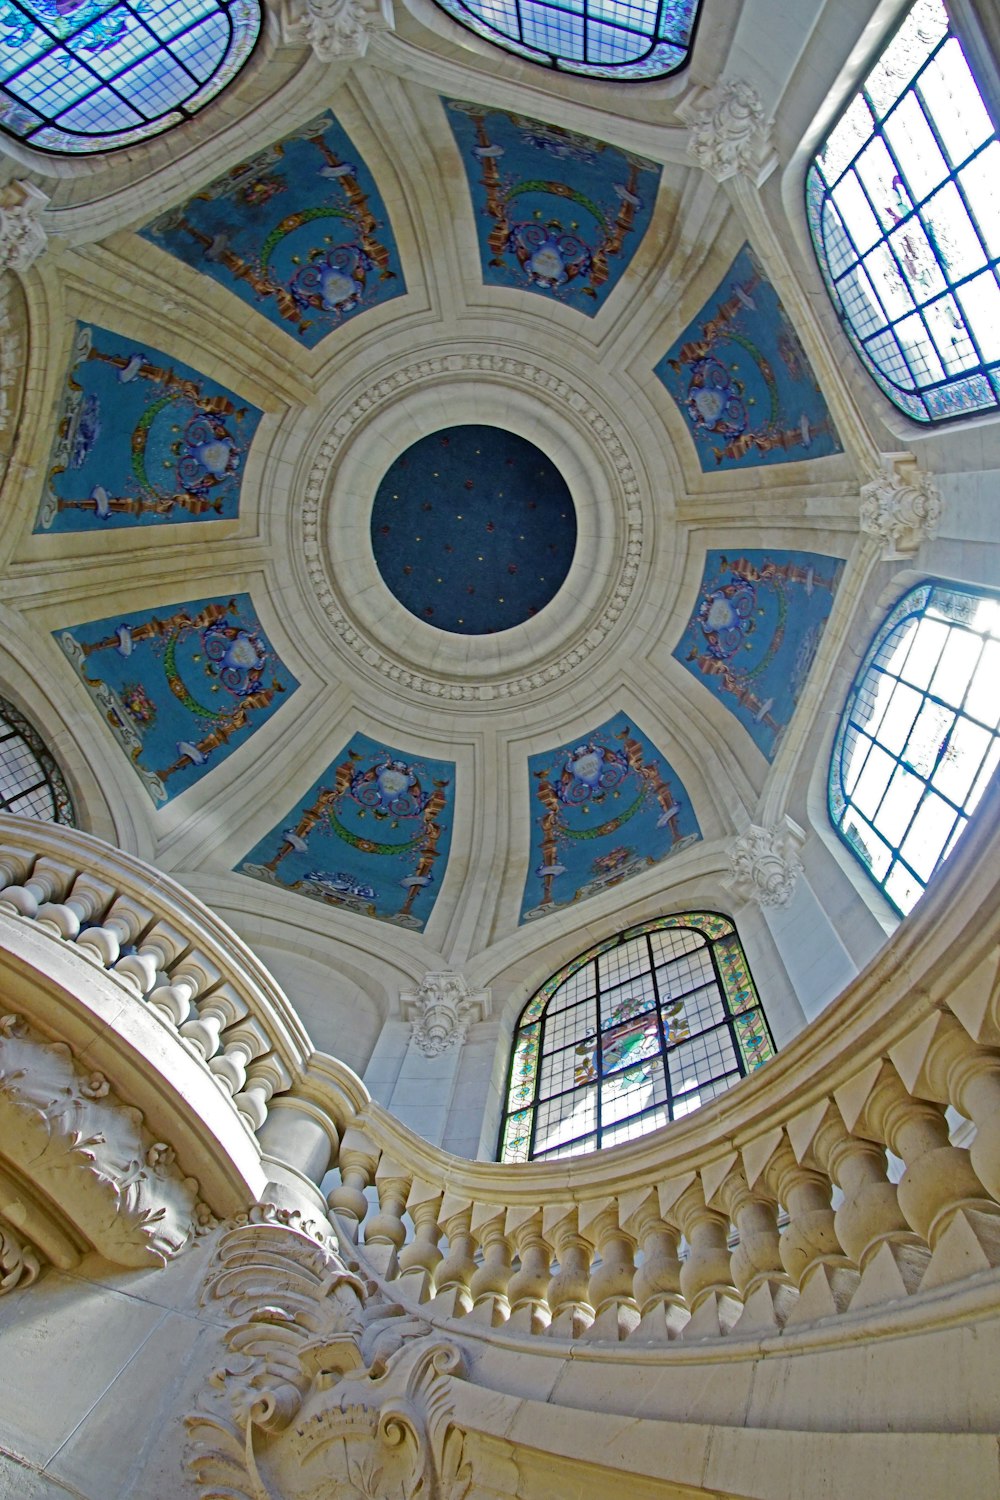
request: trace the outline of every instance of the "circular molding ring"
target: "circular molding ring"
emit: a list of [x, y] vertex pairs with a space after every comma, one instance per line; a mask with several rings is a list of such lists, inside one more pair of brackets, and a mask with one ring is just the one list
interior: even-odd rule
[[[624, 612], [638, 577], [644, 544], [640, 480], [618, 432], [592, 399], [559, 375], [531, 361], [503, 354], [451, 353], [416, 359], [385, 375], [352, 397], [347, 407], [334, 417], [309, 471], [301, 511], [301, 551], [316, 600], [339, 639], [368, 666], [398, 685], [438, 700], [478, 702], [507, 700], [549, 685], [577, 668], [602, 644]], [[570, 642], [518, 673], [498, 674], [488, 661], [474, 654], [435, 676], [386, 653], [366, 623], [351, 617], [332, 586], [324, 555], [322, 511], [329, 498], [335, 467], [349, 440], [418, 387], [428, 387], [469, 376], [481, 376], [544, 401], [572, 424], [582, 443], [596, 443], [605, 467], [616, 479], [619, 564], [602, 590], [596, 607], [573, 611]], [[386, 599], [402, 611], [386, 590]], [[514, 627], [525, 632], [530, 625]]]

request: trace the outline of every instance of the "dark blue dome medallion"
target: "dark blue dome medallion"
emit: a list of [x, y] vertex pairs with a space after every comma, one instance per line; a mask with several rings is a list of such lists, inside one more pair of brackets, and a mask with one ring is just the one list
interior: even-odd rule
[[510, 629], [534, 617], [550, 602], [566, 578], [575, 550], [578, 523], [567, 483], [551, 461], [533, 443], [498, 427], [462, 424], [422, 437], [394, 461], [379, 485], [372, 510], [371, 537], [375, 561], [385, 585], [409, 612], [436, 628], [461, 635], [484, 635]]

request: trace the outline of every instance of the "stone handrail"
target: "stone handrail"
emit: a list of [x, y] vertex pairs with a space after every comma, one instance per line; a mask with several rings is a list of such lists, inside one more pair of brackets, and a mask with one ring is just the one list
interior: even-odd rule
[[[638, 1342], [771, 1334], [929, 1294], [989, 1272], [1000, 1263], [1000, 883], [999, 788], [993, 787], [962, 844], [886, 949], [817, 1020], [763, 1070], [686, 1118], [638, 1141], [574, 1160], [513, 1166], [460, 1160], [429, 1146], [372, 1102], [364, 1107], [343, 1134], [330, 1208], [344, 1236], [356, 1242], [359, 1265], [426, 1316], [555, 1337]], [[954, 1144], [945, 1111], [949, 1107], [969, 1122], [970, 1150]], [[902, 1163], [902, 1176], [888, 1170], [887, 1150]]]

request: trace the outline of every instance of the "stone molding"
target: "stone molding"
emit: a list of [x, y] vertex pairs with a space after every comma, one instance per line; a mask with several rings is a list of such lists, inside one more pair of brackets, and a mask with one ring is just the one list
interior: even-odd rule
[[40, 221], [40, 216], [49, 201], [48, 196], [33, 184], [24, 180], [15, 180], [0, 191], [0, 272], [10, 269], [22, 273], [27, 272], [45, 250], [48, 242], [47, 233]]
[[372, 35], [394, 30], [393, 0], [285, 0], [281, 14], [282, 40], [291, 44], [308, 42], [318, 60], [324, 62], [359, 59], [365, 57]]
[[[347, 410], [333, 420], [331, 437], [322, 442], [307, 479], [301, 513], [306, 569], [318, 603], [337, 635], [352, 652], [392, 682], [435, 699], [478, 702], [513, 698], [558, 681], [564, 674], [578, 668], [614, 627], [624, 610], [637, 580], [643, 545], [640, 481], [612, 424], [586, 396], [557, 375], [523, 359], [497, 354], [454, 354], [423, 358], [383, 377], [356, 396]], [[409, 669], [382, 651], [347, 618], [330, 583], [323, 560], [320, 536], [320, 517], [334, 463], [343, 444], [359, 428], [412, 387], [439, 379], [472, 374], [498, 377], [536, 393], [541, 390], [586, 425], [617, 473], [626, 511], [621, 561], [613, 591], [596, 618], [587, 621], [575, 643], [548, 664], [506, 679], [455, 681]]]
[[185, 1418], [189, 1439], [185, 1466], [205, 1500], [224, 1494], [235, 1500], [253, 1500], [280, 1493], [284, 1500], [314, 1500], [334, 1493], [361, 1500], [388, 1495], [406, 1500], [466, 1500], [474, 1479], [464, 1453], [464, 1434], [453, 1424], [450, 1382], [465, 1372], [459, 1347], [432, 1334], [429, 1325], [381, 1297], [373, 1283], [365, 1284], [349, 1271], [332, 1241], [322, 1245], [291, 1227], [259, 1220], [228, 1231], [220, 1239], [201, 1299], [223, 1322], [225, 1359], [201, 1393], [197, 1409]]
[[694, 163], [720, 183], [739, 174], [746, 176], [759, 187], [778, 163], [772, 143], [770, 126], [765, 120], [762, 101], [752, 85], [741, 79], [727, 79], [718, 81], [712, 88], [697, 88], [685, 99], [678, 112], [690, 126], [688, 155]]
[[81, 1237], [115, 1264], [134, 1267], [165, 1264], [214, 1222], [207, 1206], [199, 1202], [199, 1183], [179, 1172], [171, 1146], [150, 1136], [141, 1112], [118, 1101], [105, 1075], [78, 1067], [67, 1044], [45, 1040], [16, 1015], [0, 1016], [0, 1156], [58, 1206], [77, 1239]]
[[860, 528], [881, 542], [884, 560], [895, 560], [913, 555], [922, 543], [936, 535], [942, 512], [942, 498], [933, 477], [920, 469], [915, 459], [908, 454], [896, 454], [883, 457], [881, 473], [861, 487]]
[[805, 837], [802, 829], [786, 816], [782, 821], [767, 827], [752, 825], [734, 840], [729, 851], [731, 874], [723, 883], [734, 896], [748, 901], [753, 900], [763, 907], [779, 907], [787, 905], [791, 899], [802, 868], [798, 854]]
[[20, 1286], [28, 1286], [39, 1276], [42, 1266], [42, 1258], [32, 1245], [13, 1229], [9, 1223], [0, 1218], [0, 1297]]
[[411, 1021], [411, 1040], [426, 1057], [434, 1057], [461, 1044], [470, 1025], [486, 1019], [490, 1012], [490, 990], [472, 992], [465, 977], [456, 971], [427, 972], [416, 992], [401, 992], [400, 999], [404, 1019]]

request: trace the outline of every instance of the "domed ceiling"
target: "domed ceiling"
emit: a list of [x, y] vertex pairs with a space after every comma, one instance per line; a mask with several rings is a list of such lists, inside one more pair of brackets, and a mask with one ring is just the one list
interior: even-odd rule
[[817, 345], [775, 289], [789, 280], [781, 245], [681, 153], [673, 94], [662, 94], [652, 124], [597, 107], [573, 106], [574, 83], [491, 77], [481, 55], [461, 81], [451, 61], [433, 73], [434, 41], [409, 18], [401, 42], [423, 48], [424, 72], [357, 61], [348, 74], [303, 62], [286, 86], [288, 52], [276, 54], [274, 91], [227, 134], [133, 189], [127, 163], [101, 178], [48, 184], [66, 243], [29, 288], [29, 319], [49, 319], [50, 348], [37, 347], [26, 399], [35, 476], [11, 567], [7, 611], [40, 663], [119, 824], [129, 807], [134, 843], [248, 928], [288, 926], [361, 950], [373, 940], [405, 972], [506, 961], [512, 951], [608, 920], [629, 900], [654, 910], [671, 890], [723, 868], [724, 843], [751, 818], [775, 776], [791, 776], [829, 667], [823, 633], [840, 607], [856, 544], [856, 457], [806, 349]]

